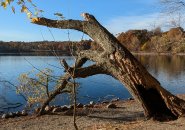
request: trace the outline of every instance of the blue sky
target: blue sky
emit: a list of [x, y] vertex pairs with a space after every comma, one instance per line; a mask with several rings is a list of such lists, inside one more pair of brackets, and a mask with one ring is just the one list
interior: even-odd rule
[[[108, 30], [114, 34], [131, 29], [136, 29], [151, 28], [154, 24], [159, 23], [158, 19], [160, 11], [159, 0], [33, 0], [39, 8], [45, 11], [43, 14], [44, 16], [53, 19], [57, 18], [53, 14], [57, 12], [61, 12], [66, 18], [75, 19], [82, 19], [79, 15], [83, 12], [87, 12], [93, 14]], [[17, 13], [13, 14], [10, 7], [5, 10], [0, 7], [0, 40], [7, 41], [30, 41], [55, 40], [58, 41], [64, 40], [68, 40], [67, 30], [51, 29], [51, 31], [54, 35], [54, 39], [52, 37], [48, 28], [32, 24], [31, 24], [26, 15], [20, 12], [19, 7], [16, 7], [16, 12]], [[75, 31], [70, 31], [70, 38], [73, 40], [80, 40], [83, 34]], [[88, 39], [87, 35], [85, 38]]]

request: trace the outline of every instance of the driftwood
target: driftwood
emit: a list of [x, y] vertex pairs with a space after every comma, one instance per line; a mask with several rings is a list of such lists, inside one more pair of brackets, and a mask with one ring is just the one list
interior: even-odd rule
[[[128, 90], [135, 99], [139, 101], [144, 108], [145, 116], [149, 118], [153, 117], [157, 119], [176, 119], [182, 116], [185, 112], [185, 100], [180, 99], [163, 88], [157, 80], [150, 74], [148, 72], [134, 56], [106, 29], [95, 19], [95, 17], [87, 13], [83, 13], [84, 21], [76, 20], [52, 20], [45, 18], [33, 18], [32, 23], [40, 25], [47, 26], [52, 28], [67, 29], [72, 29], [77, 30], [83, 32], [91, 37], [96, 43], [100, 45], [103, 51], [95, 51], [89, 50], [78, 52], [77, 57], [77, 61], [75, 65], [75, 71], [74, 67], [70, 67], [63, 59], [64, 66], [67, 71], [61, 80], [62, 80], [62, 84], [58, 89], [51, 93], [49, 98], [45, 101], [39, 114], [43, 114], [44, 108], [56, 95], [60, 94], [65, 87], [68, 81], [71, 77], [71, 74], [74, 70], [74, 78], [83, 78], [94, 75], [99, 74], [103, 74], [110, 75], [121, 82]], [[87, 60], [95, 61], [95, 64], [87, 67], [82, 67]]]

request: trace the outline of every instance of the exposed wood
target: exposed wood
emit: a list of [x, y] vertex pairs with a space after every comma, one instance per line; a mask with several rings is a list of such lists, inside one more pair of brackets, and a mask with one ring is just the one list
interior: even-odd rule
[[[164, 120], [175, 119], [182, 116], [185, 112], [185, 102], [172, 94], [163, 88], [161, 86], [159, 82], [150, 74], [148, 72], [134, 56], [123, 46], [119, 42], [113, 35], [109, 32], [96, 20], [94, 16], [89, 14], [85, 13], [81, 15], [84, 17], [85, 21], [73, 20], [63, 20], [59, 21], [57, 20], [52, 20], [44, 18], [36, 18], [32, 19], [32, 23], [33, 23], [50, 27], [64, 29], [73, 29], [84, 32], [88, 35], [102, 47], [104, 51], [83, 51], [78, 53], [78, 59], [89, 60], [96, 62], [94, 65], [85, 68], [81, 68], [84, 62], [78, 63], [75, 69], [75, 79], [80, 77], [85, 78], [85, 77], [97, 74], [105, 74], [110, 75], [117, 79], [126, 87], [133, 97], [139, 101], [142, 105], [144, 109], [146, 117], [153, 117], [159, 120], [164, 119]], [[68, 66], [68, 64], [64, 61], [63, 63], [66, 70], [66, 74], [61, 80], [63, 81], [61, 85], [54, 93], [50, 94], [50, 98], [46, 100], [46, 101], [42, 107], [43, 108], [45, 107], [45, 103], [49, 103], [58, 93], [59, 95], [61, 91], [65, 86], [70, 77], [70, 73], [73, 72], [73, 67]]]

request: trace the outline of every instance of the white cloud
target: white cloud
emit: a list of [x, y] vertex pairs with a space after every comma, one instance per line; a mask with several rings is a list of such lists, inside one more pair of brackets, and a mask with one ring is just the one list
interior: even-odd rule
[[107, 22], [107, 24], [105, 26], [108, 30], [114, 34], [121, 33], [119, 32], [124, 32], [131, 29], [151, 29], [155, 27], [162, 26], [164, 25], [165, 19], [160, 13], [155, 13], [151, 14], [147, 14], [138, 16], [122, 16], [116, 17]]

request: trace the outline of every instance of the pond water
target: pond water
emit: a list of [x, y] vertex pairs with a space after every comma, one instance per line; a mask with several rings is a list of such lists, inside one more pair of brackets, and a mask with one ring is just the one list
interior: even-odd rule
[[[159, 80], [162, 86], [174, 94], [180, 94], [185, 93], [185, 56], [181, 56], [153, 55], [137, 55], [138, 60], [144, 65], [153, 76]], [[54, 70], [54, 75], [58, 76], [63, 74], [63, 70], [61, 66], [58, 58], [50, 56], [0, 56], [0, 82], [5, 80], [10, 82], [14, 84], [14, 85], [18, 85], [18, 78], [20, 74], [31, 71], [36, 68], [41, 70], [45, 68], [49, 68]], [[121, 99], [125, 99], [131, 97], [131, 96], [121, 83], [109, 76], [101, 75], [98, 75], [83, 79], [77, 79], [77, 82], [81, 84], [78, 90], [78, 102], [87, 103], [92, 100], [98, 102], [98, 101], [107, 100], [117, 97]], [[15, 87], [11, 86], [6, 83], [0, 83], [0, 111], [10, 111], [21, 110], [24, 105], [22, 105], [14, 110], [14, 108], [10, 109], [4, 109], [4, 107], [14, 105], [17, 103], [26, 104], [26, 103], [22, 97], [16, 94]], [[68, 96], [64, 95], [65, 96], [58, 96], [53, 103], [57, 105], [68, 104], [70, 100]], [[60, 59], [65, 58], [69, 64], [72, 64], [73, 60], [71, 57], [60, 57]], [[86, 63], [91, 65], [91, 62]]]

